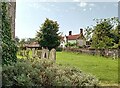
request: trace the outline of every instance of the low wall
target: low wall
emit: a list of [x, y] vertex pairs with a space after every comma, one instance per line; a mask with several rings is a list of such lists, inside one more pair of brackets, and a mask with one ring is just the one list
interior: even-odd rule
[[118, 49], [107, 49], [103, 50], [97, 49], [99, 50], [91, 49], [85, 49], [81, 48], [83, 49], [75, 48], [68, 48], [64, 49], [65, 51], [72, 52], [84, 53], [94, 55], [101, 55], [107, 57], [111, 57], [115, 59], [116, 58], [118, 58]]

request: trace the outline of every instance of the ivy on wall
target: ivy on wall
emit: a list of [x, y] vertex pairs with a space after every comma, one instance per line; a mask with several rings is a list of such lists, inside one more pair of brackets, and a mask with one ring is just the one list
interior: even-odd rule
[[1, 9], [2, 7], [1, 11], [2, 15], [1, 14], [2, 21], [1, 25], [2, 24], [1, 32], [2, 36], [1, 34], [2, 46], [2, 64], [9, 64], [11, 62], [16, 62], [17, 58], [16, 55], [17, 51], [17, 47], [14, 40], [12, 39], [11, 28], [10, 22], [10, 18], [7, 13], [7, 3], [3, 2], [1, 4]]

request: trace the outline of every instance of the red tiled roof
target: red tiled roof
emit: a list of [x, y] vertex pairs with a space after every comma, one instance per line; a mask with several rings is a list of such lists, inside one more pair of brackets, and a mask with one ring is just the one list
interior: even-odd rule
[[77, 34], [75, 35], [71, 35], [67, 36], [67, 39], [70, 40], [76, 40], [80, 35], [81, 34]]

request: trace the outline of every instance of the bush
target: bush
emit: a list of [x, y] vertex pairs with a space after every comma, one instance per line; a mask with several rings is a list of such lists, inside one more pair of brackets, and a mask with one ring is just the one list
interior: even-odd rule
[[3, 86], [24, 86], [28, 87], [33, 86], [39, 86], [43, 87], [48, 86], [80, 86], [84, 87], [89, 86], [93, 86], [93, 87], [97, 86], [98, 82], [98, 81], [95, 77], [86, 74], [81, 71], [77, 70], [76, 68], [66, 67], [60, 66], [55, 64], [53, 61], [41, 59], [34, 59], [28, 60], [20, 59], [22, 60], [18, 60], [16, 64], [12, 62], [12, 65], [4, 65], [3, 68]]
[[72, 43], [69, 42], [64, 46], [68, 47], [72, 47], [78, 45], [76, 43]]
[[64, 49], [62, 47], [58, 47], [57, 49], [56, 47], [56, 51], [62, 51]]

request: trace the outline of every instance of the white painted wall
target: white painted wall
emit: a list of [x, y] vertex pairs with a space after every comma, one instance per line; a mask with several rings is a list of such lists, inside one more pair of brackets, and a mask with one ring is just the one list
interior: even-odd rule
[[78, 46], [81, 46], [86, 45], [86, 41], [83, 39], [79, 39], [77, 40]]
[[69, 43], [73, 43], [72, 44], [77, 42], [77, 40], [68, 40]]

